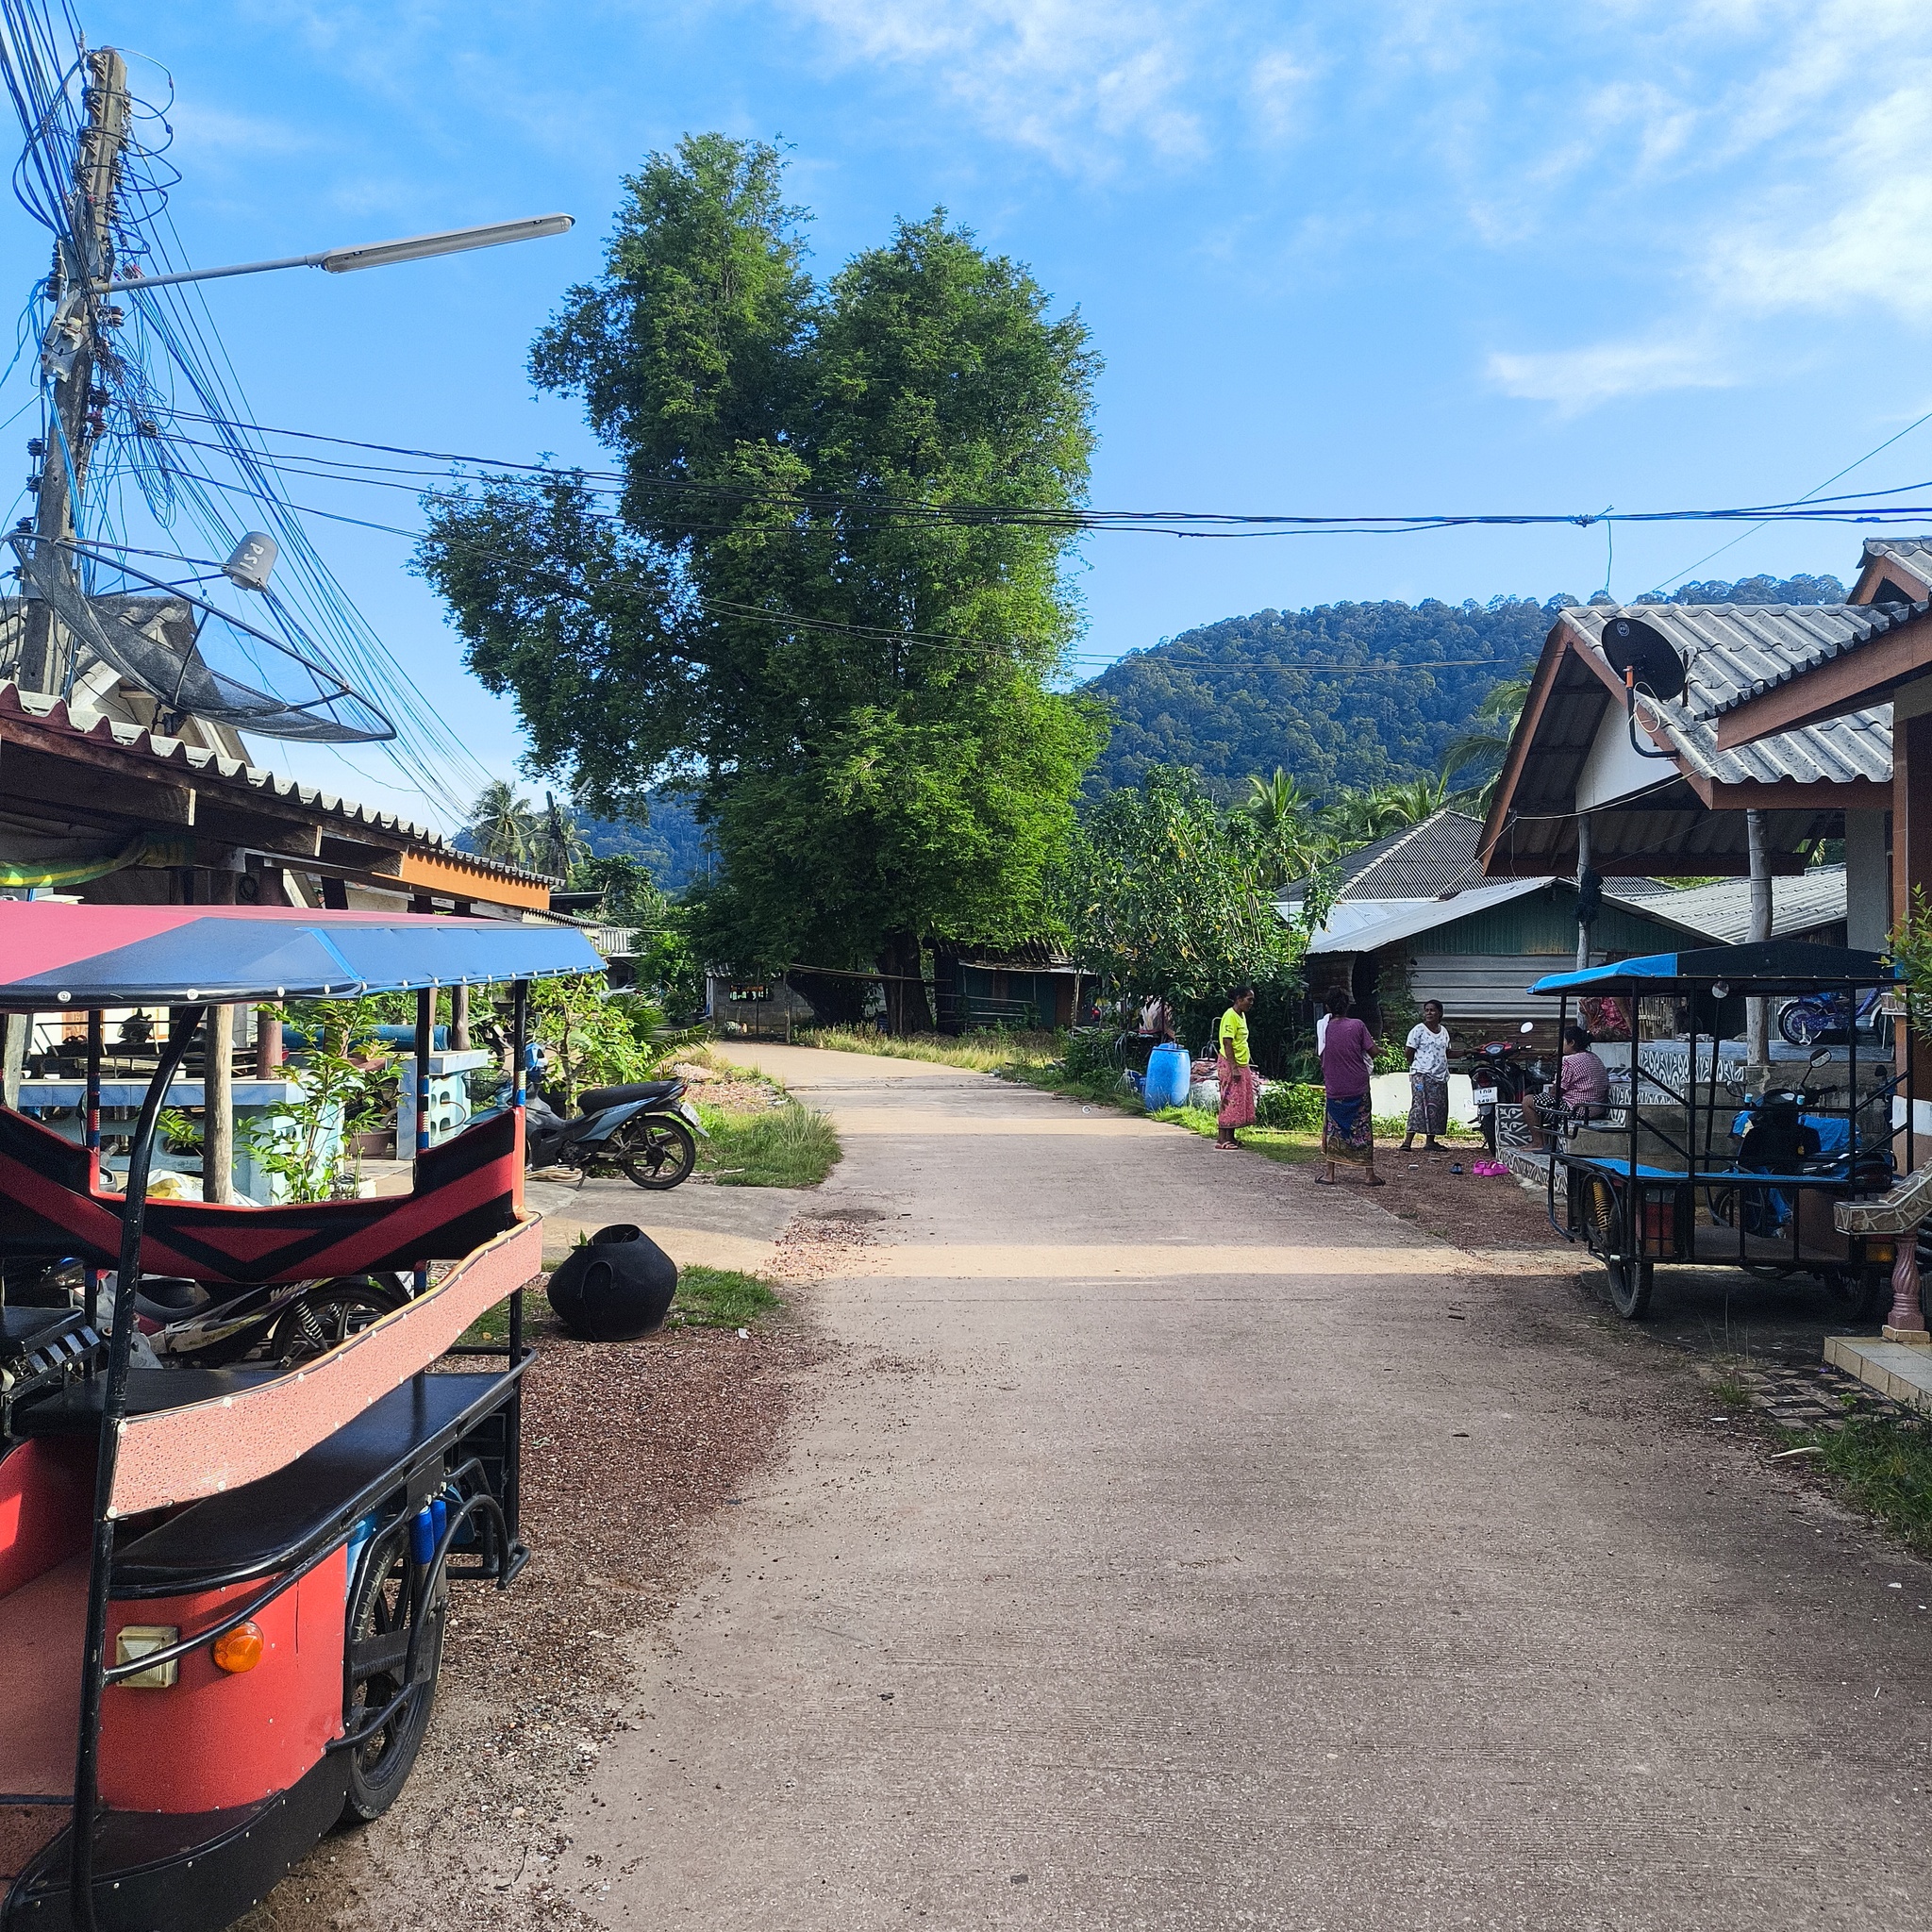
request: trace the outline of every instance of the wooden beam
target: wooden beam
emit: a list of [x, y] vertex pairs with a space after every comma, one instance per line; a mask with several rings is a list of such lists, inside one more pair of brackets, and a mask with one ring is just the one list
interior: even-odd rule
[[1478, 858], [1486, 876], [1491, 875], [1491, 857], [1501, 841], [1509, 819], [1509, 808], [1531, 743], [1561, 666], [1567, 645], [1565, 625], [1559, 621], [1547, 635], [1527, 700], [1515, 728], [1485, 822], [1478, 849]]
[[1718, 749], [1731, 751], [1765, 737], [1856, 712], [1886, 701], [1895, 685], [1932, 669], [1932, 625], [1920, 620], [1908, 624], [1850, 652], [1801, 673], [1785, 683], [1753, 696], [1716, 719]]
[[1890, 780], [1814, 781], [1807, 784], [1796, 781], [1714, 781], [1696, 774], [1686, 774], [1687, 781], [1707, 807], [1714, 810], [1822, 811], [1887, 809], [1891, 802]]
[[406, 849], [399, 855], [400, 864], [390, 876], [418, 895], [433, 893], [492, 905], [547, 911], [550, 906], [550, 886], [541, 880], [508, 878], [463, 862], [461, 854], [433, 854]]

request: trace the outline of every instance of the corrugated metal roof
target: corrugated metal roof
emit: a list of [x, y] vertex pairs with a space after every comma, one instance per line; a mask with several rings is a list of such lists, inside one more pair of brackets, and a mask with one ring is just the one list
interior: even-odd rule
[[[1847, 917], [1847, 876], [1842, 866], [1810, 868], [1796, 875], [1773, 880], [1773, 938], [1789, 938], [1844, 922]], [[1670, 892], [1670, 905], [1660, 907], [1654, 897], [1641, 896], [1641, 908], [1647, 912], [1661, 912], [1722, 943], [1742, 943], [1750, 938], [1750, 881], [1728, 879]], [[1620, 880], [1614, 890], [1606, 888], [1606, 897], [1628, 898]]]
[[1481, 821], [1446, 808], [1419, 823], [1347, 855], [1341, 862], [1339, 900], [1430, 898], [1483, 883], [1478, 852]]
[[1680, 699], [1655, 707], [1660, 724], [1690, 770], [1722, 783], [1890, 780], [1891, 758], [1890, 706], [1884, 706], [1774, 736], [1725, 753], [1717, 750], [1714, 719], [1738, 704], [1932, 609], [1932, 606], [1708, 606], [1585, 607], [1565, 611], [1563, 618], [1599, 650], [1605, 626], [1621, 616], [1640, 621], [1660, 632], [1685, 660], [1686, 688]]
[[1919, 571], [1932, 573], [1932, 535], [1865, 540], [1863, 546], [1863, 558], [1867, 563], [1895, 558]]
[[527, 884], [554, 883], [546, 877], [455, 847], [444, 836], [425, 826], [285, 778], [267, 769], [84, 709], [72, 714], [63, 699], [20, 690], [12, 681], [0, 681], [0, 709], [99, 742], [110, 742], [140, 760], [186, 768], [198, 781], [255, 791], [295, 806], [321, 821], [356, 836], [373, 834], [394, 842], [434, 853], [439, 859], [497, 878]]
[[1438, 898], [1406, 897], [1382, 901], [1358, 900], [1336, 905], [1323, 927], [1314, 936], [1307, 951], [1313, 955], [1367, 952], [1542, 890], [1553, 882], [1546, 878], [1524, 878], [1493, 883]]
[[[1668, 638], [1686, 659], [1688, 684], [1684, 708], [1699, 718], [1715, 718], [1746, 700], [1926, 616], [1932, 603], [1908, 605], [1635, 607], [1627, 609], [1600, 606], [1564, 613], [1596, 641], [1609, 620], [1624, 615], [1651, 625]], [[1828, 724], [1784, 735], [1766, 743], [1781, 743], [1832, 728]]]

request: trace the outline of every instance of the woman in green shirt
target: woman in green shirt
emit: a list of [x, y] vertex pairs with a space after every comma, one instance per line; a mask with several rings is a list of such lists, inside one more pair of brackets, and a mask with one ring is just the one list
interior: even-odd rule
[[1236, 991], [1219, 1022], [1217, 1032], [1218, 1057], [1217, 1066], [1221, 1101], [1217, 1121], [1217, 1145], [1223, 1149], [1236, 1146], [1236, 1128], [1255, 1123], [1257, 1081], [1251, 1063], [1248, 1014], [1256, 1000], [1255, 988], [1246, 985]]

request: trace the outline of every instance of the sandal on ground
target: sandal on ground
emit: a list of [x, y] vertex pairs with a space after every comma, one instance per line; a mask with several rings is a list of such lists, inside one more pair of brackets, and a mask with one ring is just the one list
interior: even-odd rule
[[1314, 1180], [1313, 1185], [1332, 1188], [1339, 1184], [1332, 1178], [1318, 1175]]
[[1372, 1174], [1367, 1177], [1365, 1185], [1371, 1187], [1382, 1187], [1388, 1184], [1384, 1178], [1378, 1175]]

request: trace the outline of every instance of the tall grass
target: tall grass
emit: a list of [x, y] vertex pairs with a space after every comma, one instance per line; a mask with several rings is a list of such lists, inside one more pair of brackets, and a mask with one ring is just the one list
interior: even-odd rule
[[983, 1028], [953, 1036], [933, 1035], [890, 1036], [860, 1028], [834, 1026], [808, 1030], [795, 1035], [796, 1043], [831, 1050], [908, 1059], [987, 1073], [1008, 1067], [1043, 1065], [1058, 1058], [1063, 1049], [1063, 1040], [1054, 1033]]
[[791, 1100], [781, 1107], [756, 1113], [728, 1112], [701, 1104], [699, 1116], [710, 1139], [702, 1143], [700, 1160], [721, 1185], [809, 1188], [823, 1183], [842, 1152], [830, 1118]]

